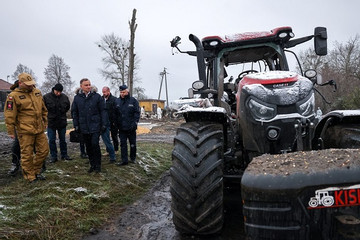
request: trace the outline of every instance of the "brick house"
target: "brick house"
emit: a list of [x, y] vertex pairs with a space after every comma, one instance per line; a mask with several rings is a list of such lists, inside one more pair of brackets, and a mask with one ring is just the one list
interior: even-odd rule
[[4, 110], [5, 103], [7, 96], [11, 91], [10, 88], [12, 85], [12, 83], [10, 83], [4, 80], [0, 79], [0, 112], [3, 112]]

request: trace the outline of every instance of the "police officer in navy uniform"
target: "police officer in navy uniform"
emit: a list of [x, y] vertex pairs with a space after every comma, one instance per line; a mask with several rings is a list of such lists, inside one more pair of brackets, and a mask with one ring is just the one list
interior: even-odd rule
[[122, 162], [118, 163], [118, 165], [123, 166], [128, 164], [128, 153], [127, 140], [129, 140], [130, 146], [130, 161], [135, 164], [136, 160], [136, 131], [137, 127], [140, 117], [140, 109], [138, 101], [133, 97], [129, 95], [129, 91], [127, 85], [121, 85], [120, 88], [120, 96], [117, 100], [115, 106], [114, 113], [116, 118], [116, 122], [119, 130], [120, 143], [121, 149], [121, 158]]

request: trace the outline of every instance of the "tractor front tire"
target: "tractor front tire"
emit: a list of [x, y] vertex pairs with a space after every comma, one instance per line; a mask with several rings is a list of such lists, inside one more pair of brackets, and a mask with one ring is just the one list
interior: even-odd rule
[[222, 124], [199, 122], [189, 122], [181, 125], [174, 139], [174, 148], [172, 154], [172, 159], [173, 163], [170, 170], [171, 178], [171, 184], [170, 191], [172, 198], [172, 205], [173, 221], [176, 228], [180, 233], [202, 235], [207, 235], [219, 232], [222, 228], [224, 216], [223, 207], [223, 130]]

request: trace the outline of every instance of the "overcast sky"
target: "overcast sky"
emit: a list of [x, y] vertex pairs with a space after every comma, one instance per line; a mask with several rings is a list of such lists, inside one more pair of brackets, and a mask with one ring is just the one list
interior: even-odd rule
[[[169, 41], [178, 34], [182, 39], [181, 50], [194, 50], [194, 46], [187, 40], [190, 32], [201, 38], [212, 35], [222, 35], [258, 31], [268, 31], [279, 26], [291, 26], [296, 37], [311, 35], [316, 26], [325, 26], [328, 31], [328, 48], [332, 48], [335, 41], [343, 43], [360, 33], [360, 23], [358, 19], [360, 0], [304, 0], [300, 1], [290, 0], [220, 0], [100, 0], [0, 0], [0, 78], [6, 80], [8, 75], [12, 75], [20, 63], [32, 69], [41, 84], [44, 80], [44, 70], [52, 54], [62, 57], [70, 69], [70, 75], [77, 87], [81, 78], [88, 77], [96, 87], [101, 88], [108, 84], [100, 75], [102, 53], [95, 43], [100, 40], [103, 35], [113, 33], [128, 41], [130, 35], [128, 22], [131, 18], [133, 9], [137, 9], [136, 21], [138, 25], [135, 38], [135, 51], [140, 60], [139, 76], [148, 96], [157, 99], [161, 80], [159, 73], [167, 67], [169, 101], [187, 95], [187, 91], [193, 81], [198, 79], [195, 58], [184, 54], [172, 54]], [[163, 85], [161, 98], [165, 100], [165, 89]], [[298, 52], [303, 49], [298, 45], [293, 51]], [[307, 45], [302, 48], [307, 48], [312, 45]]]

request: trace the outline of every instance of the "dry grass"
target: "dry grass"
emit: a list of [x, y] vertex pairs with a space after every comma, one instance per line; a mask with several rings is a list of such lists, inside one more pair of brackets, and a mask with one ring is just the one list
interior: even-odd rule
[[[77, 158], [72, 161], [59, 161], [54, 164], [47, 164], [47, 170], [44, 174], [48, 180], [31, 184], [25, 181], [20, 174], [6, 182], [0, 189], [0, 239], [78, 239], [92, 228], [101, 227], [108, 219], [120, 214], [122, 208], [134, 201], [147, 191], [163, 172], [170, 168], [172, 144], [156, 143], [139, 143], [137, 154], [138, 164], [130, 164], [125, 167], [120, 167], [108, 163], [107, 159], [103, 160], [102, 172], [98, 174], [87, 174], [88, 165], [84, 159]], [[1, 177], [6, 177], [6, 172], [11, 161], [9, 154], [3, 161], [9, 164], [0, 164]]]

